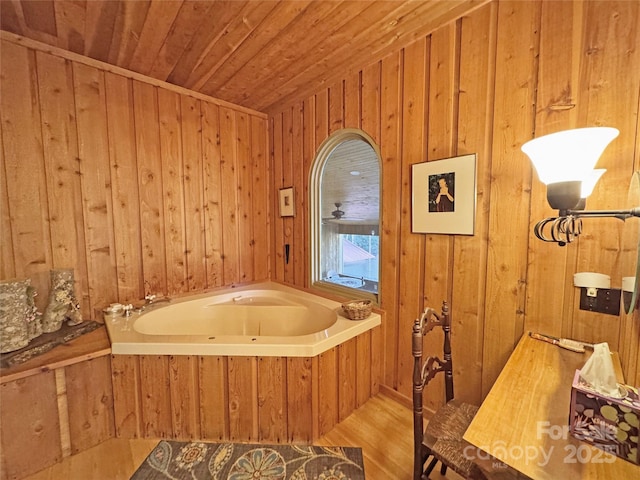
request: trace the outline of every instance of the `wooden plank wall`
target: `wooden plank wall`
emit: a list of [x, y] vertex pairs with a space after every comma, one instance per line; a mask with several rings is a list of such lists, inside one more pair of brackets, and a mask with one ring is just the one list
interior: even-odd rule
[[146, 293], [173, 295], [247, 281], [268, 279], [270, 274], [269, 200], [270, 196], [267, 115], [187, 91], [85, 58], [3, 34], [1, 48], [1, 126], [0, 211], [2, 238], [0, 245], [0, 279], [29, 277], [39, 291], [38, 304], [42, 309], [46, 303], [50, 268], [74, 268], [77, 291], [85, 318], [93, 317], [95, 310], [116, 301], [127, 303], [142, 299]]
[[0, 479], [22, 478], [58, 462], [63, 458], [95, 446], [115, 436], [114, 412], [110, 357], [104, 356], [51, 370], [0, 384], [0, 422], [2, 426], [0, 437], [2, 465]]
[[310, 443], [322, 436], [379, 391], [382, 365], [375, 359], [382, 346], [379, 326], [315, 357], [248, 357], [124, 355], [112, 355], [115, 434], [121, 438], [159, 438], [221, 440], [274, 443]]
[[[384, 384], [409, 398], [411, 385], [410, 331], [412, 322], [426, 304], [439, 308], [443, 299], [451, 303], [456, 394], [463, 399], [477, 404], [486, 395], [521, 335], [530, 330], [594, 341], [607, 341], [612, 349], [620, 351], [628, 382], [640, 385], [640, 316], [612, 316], [578, 310], [578, 290], [572, 286], [572, 275], [582, 270], [610, 274], [613, 288], [621, 286], [620, 230], [614, 219], [585, 221], [585, 232], [578, 242], [564, 248], [535, 239], [531, 226], [553, 213], [546, 204], [544, 189], [519, 146], [533, 137], [563, 129], [599, 125], [615, 126], [621, 132], [597, 164], [608, 169], [588, 203], [590, 209], [626, 208], [626, 194], [632, 172], [640, 167], [639, 101], [640, 86], [640, 3], [623, 1], [527, 2], [494, 1], [356, 72], [327, 72], [327, 87], [292, 104], [279, 105], [269, 113], [273, 160], [273, 191], [292, 184], [298, 193], [296, 218], [274, 218], [273, 279], [300, 286], [309, 286], [308, 175], [318, 146], [332, 132], [342, 127], [361, 128], [378, 142], [382, 154], [381, 307], [387, 313], [384, 325]], [[410, 167], [415, 163], [469, 153], [477, 153], [477, 200], [475, 236], [424, 235], [411, 233]], [[283, 243], [291, 243], [292, 265], [283, 265]], [[441, 403], [441, 389], [430, 389], [429, 405]], [[627, 222], [637, 229], [637, 219]]]

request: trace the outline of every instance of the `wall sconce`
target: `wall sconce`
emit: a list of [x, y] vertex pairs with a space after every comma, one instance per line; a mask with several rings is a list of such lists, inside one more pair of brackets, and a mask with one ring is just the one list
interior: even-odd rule
[[608, 145], [620, 133], [617, 129], [609, 127], [591, 127], [562, 131], [536, 138], [522, 145], [521, 149], [531, 160], [540, 180], [547, 185], [547, 201], [552, 208], [558, 210], [558, 217], [549, 217], [537, 223], [534, 228], [535, 237], [547, 242], [554, 242], [561, 246], [571, 242], [580, 235], [582, 228], [582, 217], [611, 217], [623, 220], [640, 216], [640, 207], [627, 210], [611, 210], [585, 211], [586, 199], [605, 170], [594, 168], [600, 156]]

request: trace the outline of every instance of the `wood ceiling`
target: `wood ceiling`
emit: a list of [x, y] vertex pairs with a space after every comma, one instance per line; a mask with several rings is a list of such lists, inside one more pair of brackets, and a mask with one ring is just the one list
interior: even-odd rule
[[[330, 153], [322, 172], [321, 186], [322, 218], [331, 220], [335, 223], [377, 225], [379, 221], [380, 173], [379, 159], [373, 148], [362, 140], [348, 140], [341, 143]], [[332, 218], [332, 211], [337, 209], [336, 203], [341, 203], [339, 209], [344, 212], [344, 216], [337, 221]]]
[[177, 0], [0, 0], [0, 26], [3, 30], [193, 90], [219, 99], [267, 113], [276, 105], [304, 98], [321, 87], [344, 77], [346, 72], [358, 70], [489, 0], [387, 0], [383, 1], [301, 0], [262, 1], [258, 0], [205, 1]]

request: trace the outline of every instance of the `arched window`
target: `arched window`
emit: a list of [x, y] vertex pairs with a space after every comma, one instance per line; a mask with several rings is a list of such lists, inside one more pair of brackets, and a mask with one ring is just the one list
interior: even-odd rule
[[378, 147], [368, 135], [361, 130], [344, 129], [334, 133], [323, 142], [318, 151], [311, 170], [310, 192], [311, 196], [311, 282], [314, 286], [341, 292], [351, 296], [377, 299], [379, 290], [380, 222], [380, 157]]

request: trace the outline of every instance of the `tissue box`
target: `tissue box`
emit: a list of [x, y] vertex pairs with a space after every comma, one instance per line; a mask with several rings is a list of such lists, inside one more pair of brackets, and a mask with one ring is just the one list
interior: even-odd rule
[[577, 370], [572, 384], [570, 414], [569, 422], [571, 435], [605, 451], [636, 464], [640, 464], [639, 422], [640, 418], [640, 397], [638, 388], [624, 385], [627, 395], [623, 398], [614, 398], [603, 395], [592, 389], [590, 385], [580, 379], [579, 370]]

